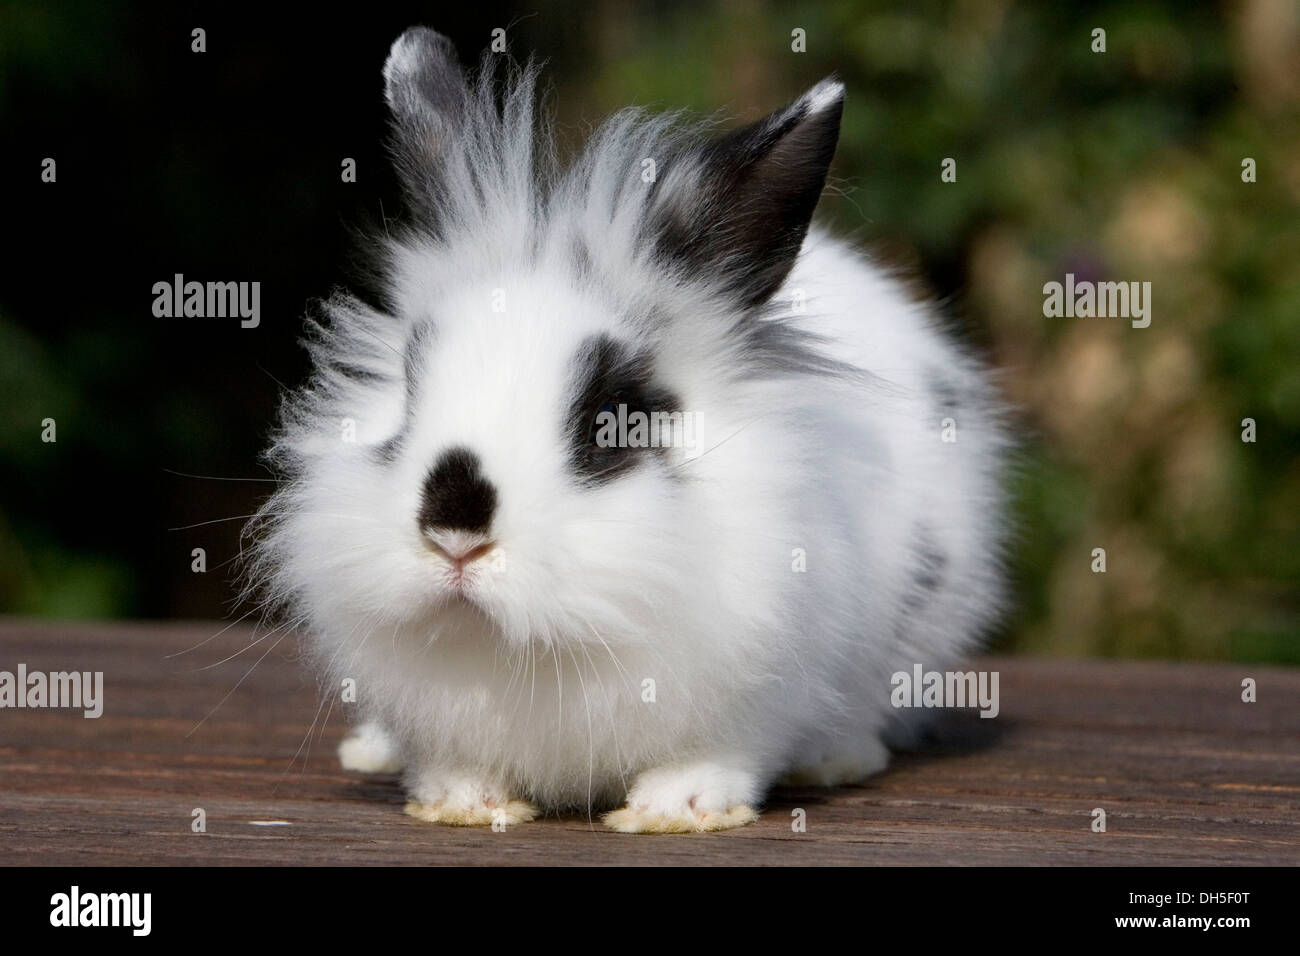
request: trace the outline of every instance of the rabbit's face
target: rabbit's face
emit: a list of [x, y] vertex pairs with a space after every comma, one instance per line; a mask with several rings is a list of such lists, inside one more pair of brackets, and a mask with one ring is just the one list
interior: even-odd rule
[[[352, 495], [369, 495], [382, 514], [390, 552], [378, 563], [359, 553], [354, 577], [374, 587], [402, 590], [406, 596], [390, 603], [412, 622], [466, 605], [492, 620], [508, 638], [605, 632], [611, 616], [634, 611], [622, 597], [635, 598], [662, 565], [680, 516], [685, 455], [682, 397], [661, 372], [652, 339], [630, 323], [611, 321], [611, 305], [567, 276], [531, 274], [494, 283], [464, 283], [428, 302], [405, 345], [402, 411], [396, 431], [374, 448], [373, 478], [360, 470]], [[660, 429], [618, 434], [619, 414], [626, 421], [660, 422]], [[357, 530], [339, 527], [350, 538]]]

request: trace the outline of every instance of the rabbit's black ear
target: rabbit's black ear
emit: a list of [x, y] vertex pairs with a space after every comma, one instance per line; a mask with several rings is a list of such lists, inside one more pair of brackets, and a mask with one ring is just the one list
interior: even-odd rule
[[843, 83], [827, 78], [789, 106], [752, 125], [738, 129], [671, 162], [656, 186], [649, 217], [656, 254], [690, 271], [715, 274], [746, 307], [761, 304], [774, 294], [791, 270], [821, 193], [838, 138], [844, 95]]
[[426, 27], [413, 27], [406, 30], [393, 44], [383, 70], [386, 100], [394, 116], [398, 133], [405, 145], [416, 153], [436, 158], [446, 141], [459, 127], [467, 94], [466, 81], [453, 45], [448, 38]]

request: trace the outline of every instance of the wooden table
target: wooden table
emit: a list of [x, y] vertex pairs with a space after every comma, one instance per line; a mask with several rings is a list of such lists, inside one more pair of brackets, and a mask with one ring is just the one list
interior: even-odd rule
[[[1239, 665], [984, 658], [974, 664], [1001, 674], [1001, 715], [992, 721], [956, 712], [927, 752], [901, 755], [888, 772], [860, 786], [827, 791], [789, 788], [775, 791], [759, 823], [727, 834], [634, 836], [613, 833], [581, 816], [550, 818], [503, 832], [442, 828], [407, 819], [395, 778], [364, 778], [341, 771], [334, 754], [346, 720], [338, 704], [327, 717], [293, 637], [283, 641], [231, 692], [271, 640], [223, 663], [250, 640], [251, 629], [238, 625], [186, 655], [166, 658], [214, 635], [223, 625], [209, 623], [54, 624], [0, 619], [0, 671], [104, 671], [105, 714], [96, 720], [62, 710], [0, 709], [0, 860], [8, 864], [1105, 864], [1300, 864], [1300, 670]], [[1241, 702], [1241, 680], [1256, 679], [1258, 703]], [[1092, 811], [1100, 806], [1107, 814], [1106, 833], [1091, 832]], [[792, 811], [806, 810], [807, 832], [792, 832]], [[205, 811], [206, 833], [191, 832], [195, 808]]]

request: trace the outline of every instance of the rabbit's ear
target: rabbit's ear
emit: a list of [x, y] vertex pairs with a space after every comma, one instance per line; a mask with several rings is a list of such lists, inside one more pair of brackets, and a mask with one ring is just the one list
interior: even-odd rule
[[435, 160], [449, 137], [453, 136], [459, 127], [467, 93], [466, 81], [453, 45], [447, 37], [425, 27], [412, 27], [405, 31], [393, 44], [383, 70], [386, 100], [394, 116], [399, 135], [414, 152]]
[[793, 266], [821, 192], [838, 139], [844, 94], [843, 83], [827, 78], [789, 106], [752, 125], [731, 132], [671, 165], [657, 184], [649, 219], [657, 254], [691, 271], [716, 274], [746, 307], [761, 304], [775, 293]]

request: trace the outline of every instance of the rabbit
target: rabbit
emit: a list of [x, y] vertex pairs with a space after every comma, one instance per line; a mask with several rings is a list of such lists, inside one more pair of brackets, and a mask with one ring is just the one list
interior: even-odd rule
[[[383, 70], [396, 165], [409, 207], [409, 222], [372, 239], [381, 286], [376, 305], [340, 290], [319, 303], [308, 323], [311, 379], [285, 396], [266, 458], [282, 480], [256, 518], [249, 588], [304, 629], [326, 688], [354, 681], [357, 728], [339, 748], [346, 769], [401, 773], [410, 816], [458, 826], [517, 826], [545, 813], [579, 810], [620, 832], [704, 832], [752, 823], [770, 788], [783, 780], [830, 786], [863, 780], [887, 766], [892, 745], [917, 733], [916, 713], [891, 706], [891, 675], [920, 663], [937, 667], [976, 647], [1004, 608], [1004, 470], [1011, 444], [991, 374], [900, 281], [811, 221], [836, 150], [846, 87], [830, 77], [761, 121], [720, 134], [713, 124], [628, 108], [603, 123], [571, 162], [559, 163], [550, 122], [537, 104], [537, 67], [486, 55], [477, 71], [464, 72], [447, 37], [417, 26], [395, 40]], [[646, 419], [662, 426], [648, 441]]]

